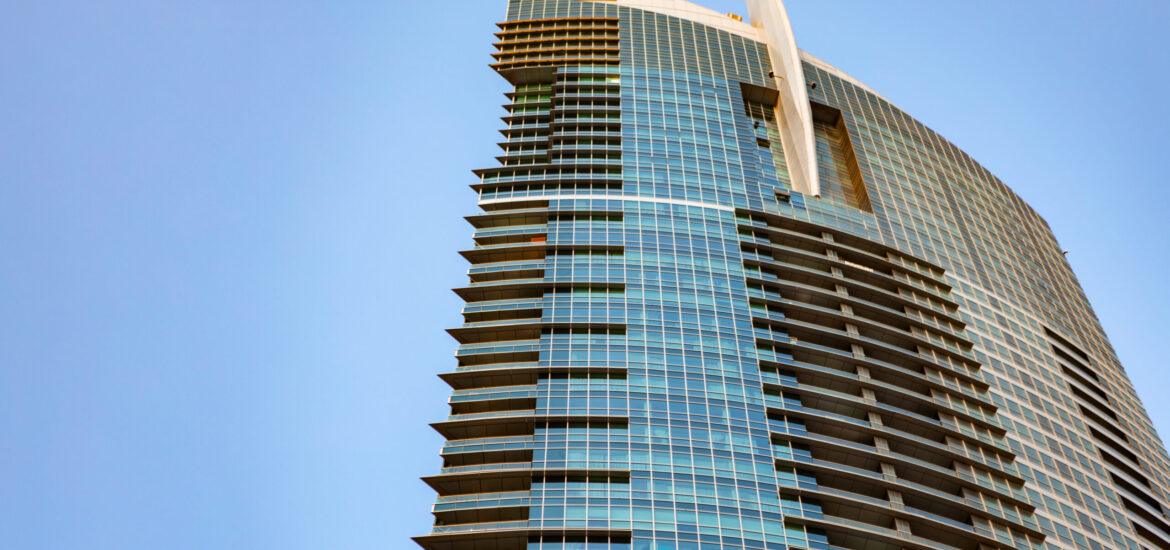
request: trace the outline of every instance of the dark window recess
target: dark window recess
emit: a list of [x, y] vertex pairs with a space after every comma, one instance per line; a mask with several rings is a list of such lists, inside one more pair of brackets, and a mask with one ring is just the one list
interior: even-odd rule
[[873, 211], [868, 193], [846, 125], [844, 117], [839, 109], [813, 102], [811, 103], [818, 175], [820, 186], [820, 196], [824, 199], [847, 205], [869, 212]]

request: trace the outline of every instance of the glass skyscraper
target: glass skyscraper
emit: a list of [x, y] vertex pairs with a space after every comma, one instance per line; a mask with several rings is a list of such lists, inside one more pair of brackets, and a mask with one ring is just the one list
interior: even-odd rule
[[498, 166], [475, 171], [480, 214], [473, 215], [474, 245], [461, 253], [470, 263], [463, 326], [449, 330], [458, 342], [456, 367], [441, 376], [452, 388], [450, 416], [432, 425], [445, 437], [441, 470], [424, 480], [437, 491], [432, 532], [414, 540], [433, 550], [591, 549], [1169, 549], [1168, 457], [1048, 225], [1002, 182], [960, 150], [868, 87], [797, 47], [780, 0], [749, 0], [748, 17], [721, 14], [680, 0], [511, 0], [496, 37], [495, 69], [511, 83]]

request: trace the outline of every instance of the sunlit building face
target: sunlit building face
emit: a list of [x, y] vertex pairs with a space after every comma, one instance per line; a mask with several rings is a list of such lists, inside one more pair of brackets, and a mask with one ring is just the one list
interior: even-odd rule
[[432, 424], [443, 437], [442, 469], [424, 480], [437, 491], [432, 532], [414, 540], [434, 550], [699, 549], [1170, 549], [1166, 454], [1047, 224], [1003, 183], [959, 149], [853, 78], [796, 47], [783, 6], [776, 0], [749, 0], [748, 17], [717, 13], [679, 0], [511, 0], [495, 38], [494, 68], [515, 87], [507, 94], [499, 164], [468, 176], [482, 212], [469, 217], [475, 242], [460, 252], [470, 263], [462, 326], [449, 330], [458, 343], [454, 368], [440, 375], [452, 387], [450, 416]]

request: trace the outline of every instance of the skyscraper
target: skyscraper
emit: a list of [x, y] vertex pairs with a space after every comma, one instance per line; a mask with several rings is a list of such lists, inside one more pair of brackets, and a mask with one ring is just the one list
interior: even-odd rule
[[749, 0], [748, 18], [720, 14], [680, 0], [511, 0], [497, 36], [494, 68], [511, 83], [499, 166], [477, 171], [474, 247], [461, 253], [470, 263], [463, 326], [449, 331], [459, 343], [455, 371], [440, 375], [453, 388], [450, 417], [433, 425], [445, 438], [442, 470], [424, 480], [438, 492], [433, 531], [414, 540], [434, 550], [671, 549], [1170, 549], [1170, 461], [1048, 226], [1028, 205], [972, 158], [858, 81], [797, 48], [780, 0]]

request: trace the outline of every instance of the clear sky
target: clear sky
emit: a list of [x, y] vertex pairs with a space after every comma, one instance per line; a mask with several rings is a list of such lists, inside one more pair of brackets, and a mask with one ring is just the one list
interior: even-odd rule
[[[434, 374], [454, 368], [454, 342], [442, 331], [459, 323], [460, 302], [449, 289], [465, 282], [465, 264], [455, 251], [470, 246], [471, 229], [459, 217], [475, 212], [471, 169], [492, 165], [506, 83], [489, 69], [493, 24], [504, 17], [505, 0], [350, 2], [40, 0], [8, 4], [0, 21], [0, 549], [409, 549], [407, 536], [428, 533], [433, 492], [416, 478], [438, 472], [440, 439], [426, 424], [444, 418], [448, 389]], [[798, 45], [862, 80], [973, 155], [1033, 205], [1051, 224], [1158, 428], [1170, 436], [1170, 372], [1166, 364], [1170, 196], [1165, 165], [1170, 147], [1170, 4], [1163, 2], [901, 2], [788, 0]], [[747, 12], [740, 1], [700, 0], [719, 11]]]

